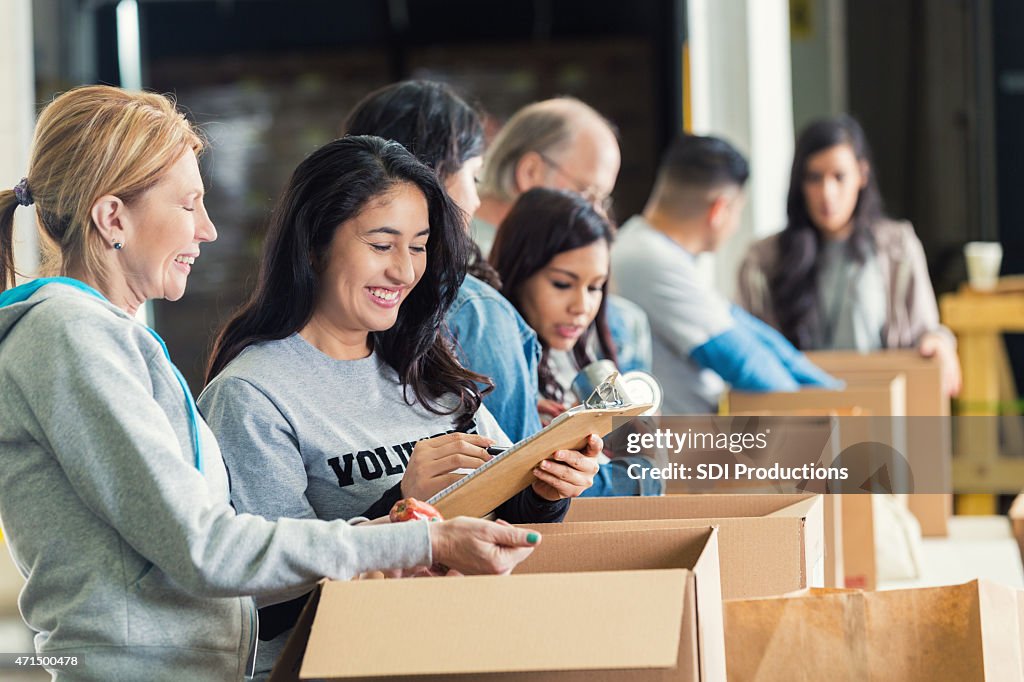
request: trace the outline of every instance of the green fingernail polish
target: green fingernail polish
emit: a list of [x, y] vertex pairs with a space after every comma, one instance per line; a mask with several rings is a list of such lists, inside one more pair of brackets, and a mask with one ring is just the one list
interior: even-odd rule
[[530, 532], [527, 536], [527, 542], [531, 544], [535, 544], [539, 541], [540, 537], [538, 533], [534, 532]]

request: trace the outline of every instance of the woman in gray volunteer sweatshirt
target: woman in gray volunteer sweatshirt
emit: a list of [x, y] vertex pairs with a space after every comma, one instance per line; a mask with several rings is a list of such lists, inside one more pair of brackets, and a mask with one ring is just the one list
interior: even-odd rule
[[[478, 520], [351, 527], [344, 521], [269, 519], [235, 512], [229, 501], [228, 478], [215, 438], [197, 412], [186, 385], [157, 334], [132, 318], [148, 298], [180, 299], [201, 245], [217, 236], [203, 203], [203, 187], [196, 156], [203, 146], [199, 135], [166, 97], [92, 85], [63, 94], [43, 109], [37, 125], [28, 174], [13, 190], [0, 191], [0, 291], [0, 352], [0, 516], [13, 559], [27, 581], [20, 597], [20, 610], [33, 631], [40, 660], [60, 680], [230, 680], [242, 677], [257, 632], [253, 599], [303, 593], [323, 576], [344, 579], [367, 570], [420, 568], [438, 560], [463, 572], [506, 572], [528, 554], [531, 537], [524, 531]], [[59, 276], [13, 287], [13, 215], [17, 207], [33, 204]]]
[[[285, 517], [330, 519], [386, 516], [392, 505], [404, 496], [426, 500], [461, 476], [452, 470], [477, 467], [489, 457], [487, 446], [510, 444], [481, 400], [478, 384], [489, 380], [460, 366], [443, 331], [443, 321], [465, 275], [468, 244], [461, 214], [433, 172], [399, 144], [371, 136], [346, 136], [315, 151], [297, 167], [272, 217], [254, 294], [219, 335], [212, 355], [209, 384], [199, 399], [200, 408], [220, 441], [232, 481], [232, 498], [236, 509], [274, 519]], [[515, 523], [560, 521], [571, 497], [590, 487], [597, 466], [600, 438], [587, 453], [560, 451], [536, 472], [535, 483], [497, 508], [499, 518]], [[261, 607], [261, 638], [257, 671], [268, 672], [298, 614], [300, 602]]]

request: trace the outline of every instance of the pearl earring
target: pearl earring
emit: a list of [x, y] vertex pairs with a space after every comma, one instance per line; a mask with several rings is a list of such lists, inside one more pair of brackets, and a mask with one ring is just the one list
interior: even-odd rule
[[122, 250], [124, 245], [123, 242], [118, 241], [114, 241], [113, 244], [113, 248], [116, 250]]

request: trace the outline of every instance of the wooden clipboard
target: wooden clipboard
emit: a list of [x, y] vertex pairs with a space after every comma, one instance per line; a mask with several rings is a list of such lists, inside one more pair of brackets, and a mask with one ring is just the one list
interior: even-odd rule
[[539, 463], [559, 449], [578, 449], [584, 446], [589, 435], [595, 433], [604, 436], [613, 429], [613, 418], [637, 416], [653, 407], [650, 403], [611, 408], [574, 408], [557, 417], [541, 431], [518, 443], [428, 500], [446, 519], [461, 516], [484, 517], [505, 501], [530, 485], [536, 480], [531, 472]]

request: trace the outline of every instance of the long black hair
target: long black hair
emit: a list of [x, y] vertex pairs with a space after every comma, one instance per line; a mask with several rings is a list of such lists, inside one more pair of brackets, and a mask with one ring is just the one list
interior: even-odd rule
[[[490, 261], [503, 281], [502, 292], [522, 315], [523, 309], [521, 294], [523, 284], [536, 273], [546, 267], [557, 254], [587, 246], [602, 239], [610, 246], [615, 230], [608, 220], [597, 212], [589, 201], [575, 192], [544, 188], [535, 188], [521, 194], [499, 227], [490, 255]], [[602, 288], [603, 296], [594, 321], [573, 347], [573, 356], [581, 368], [596, 359], [590, 356], [587, 347], [592, 334], [596, 333], [599, 346], [604, 357], [617, 363], [617, 355], [606, 320], [607, 280]], [[548, 360], [549, 346], [540, 338], [543, 351], [538, 371], [539, 386], [542, 396], [561, 402], [563, 391], [555, 379]]]
[[853, 216], [853, 228], [846, 245], [852, 257], [861, 263], [869, 255], [872, 245], [871, 226], [884, 217], [881, 197], [876, 180], [869, 147], [864, 131], [855, 119], [845, 114], [834, 118], [815, 121], [803, 130], [796, 143], [787, 202], [788, 224], [778, 237], [778, 255], [774, 267], [767, 273], [772, 306], [781, 331], [798, 348], [809, 349], [813, 343], [814, 331], [822, 322], [819, 308], [817, 279], [824, 237], [811, 219], [803, 189], [809, 156], [838, 145], [849, 145], [858, 161], [868, 165], [867, 183], [860, 190]]
[[[364, 97], [347, 116], [343, 132], [354, 135], [373, 135], [398, 142], [434, 171], [442, 183], [459, 170], [467, 160], [483, 154], [485, 141], [483, 125], [479, 113], [445, 84], [423, 80], [409, 80], [385, 86]], [[471, 256], [468, 272], [500, 290], [500, 282], [496, 273], [484, 259], [478, 247], [467, 235]]]
[[[485, 379], [459, 366], [440, 332], [446, 314], [464, 277], [467, 254], [460, 213], [431, 171], [397, 143], [370, 136], [347, 136], [321, 147], [297, 166], [273, 215], [265, 241], [255, 292], [218, 334], [207, 370], [207, 383], [246, 347], [262, 340], [281, 339], [299, 331], [311, 320], [333, 237], [340, 225], [358, 216], [372, 200], [407, 182], [419, 189], [427, 200], [430, 230], [425, 273], [399, 308], [396, 324], [391, 329], [370, 334], [374, 349], [397, 373], [404, 387], [411, 387], [417, 401], [436, 414], [461, 413], [463, 419], [470, 419], [479, 407], [481, 395], [474, 382], [486, 383]], [[435, 399], [450, 393], [457, 396], [460, 404], [446, 412], [435, 405]]]

